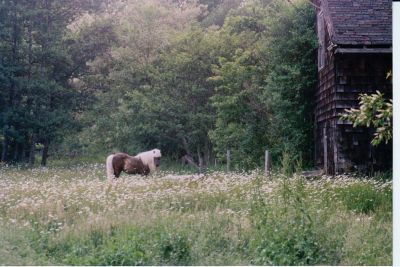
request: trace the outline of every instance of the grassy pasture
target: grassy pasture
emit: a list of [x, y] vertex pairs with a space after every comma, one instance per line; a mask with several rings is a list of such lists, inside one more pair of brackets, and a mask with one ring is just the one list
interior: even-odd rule
[[275, 174], [267, 178], [258, 172], [246, 173], [234, 173], [212, 172], [208, 174], [179, 174], [163, 171], [149, 177], [124, 176], [113, 186], [105, 180], [104, 164], [83, 164], [74, 166], [27, 169], [3, 166], [0, 170], [0, 264], [13, 265], [233, 265], [392, 265], [392, 182], [350, 176], [320, 177], [311, 180], [295, 175], [291, 177]]

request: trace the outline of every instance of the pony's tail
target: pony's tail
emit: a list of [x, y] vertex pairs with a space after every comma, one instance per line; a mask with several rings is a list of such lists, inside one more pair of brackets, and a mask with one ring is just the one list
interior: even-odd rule
[[112, 163], [114, 155], [112, 154], [108, 156], [106, 160], [106, 168], [107, 176], [108, 180], [112, 181], [114, 178], [115, 177], [114, 174], [113, 164]]

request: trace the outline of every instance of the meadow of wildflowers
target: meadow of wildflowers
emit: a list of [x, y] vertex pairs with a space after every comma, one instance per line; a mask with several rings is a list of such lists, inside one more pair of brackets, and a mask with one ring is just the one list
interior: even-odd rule
[[123, 175], [114, 185], [106, 181], [104, 164], [83, 164], [70, 167], [57, 167], [29, 169], [3, 166], [0, 171], [0, 265], [35, 265], [39, 264], [72, 265], [303, 265], [392, 265], [392, 182], [343, 175], [334, 177], [323, 176], [310, 179], [295, 175], [290, 178], [276, 173], [267, 178], [257, 171], [249, 173], [233, 173], [213, 172], [206, 174], [176, 174], [162, 171], [148, 177]]

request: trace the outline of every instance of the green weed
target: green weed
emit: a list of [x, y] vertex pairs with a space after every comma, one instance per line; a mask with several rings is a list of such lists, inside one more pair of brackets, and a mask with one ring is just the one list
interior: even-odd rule
[[343, 202], [347, 209], [353, 211], [360, 213], [369, 214], [374, 212], [378, 209], [384, 209], [388, 211], [392, 211], [392, 192], [391, 188], [385, 187], [386, 188], [381, 188], [373, 183], [357, 183], [338, 188], [337, 191], [339, 197]]

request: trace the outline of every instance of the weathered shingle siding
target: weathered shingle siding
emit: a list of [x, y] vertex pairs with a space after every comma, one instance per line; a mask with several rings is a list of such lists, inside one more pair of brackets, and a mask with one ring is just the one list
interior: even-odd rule
[[335, 111], [335, 69], [334, 56], [332, 52], [327, 50], [330, 40], [329, 23], [326, 19], [324, 13], [323, 27], [321, 24], [318, 30], [323, 32], [323, 34], [319, 33], [319, 38], [324, 38], [324, 42], [319, 42], [325, 45], [322, 50], [319, 51], [319, 57], [324, 57], [325, 65], [318, 70], [318, 89], [316, 95], [316, 100], [317, 102], [315, 112], [315, 153], [316, 165], [320, 168], [325, 168], [324, 163], [325, 159], [324, 150], [326, 149], [328, 154], [326, 155], [328, 164], [327, 166], [329, 174], [334, 172], [334, 129], [336, 124], [334, 119]]
[[357, 107], [359, 102], [358, 97], [360, 93], [374, 93], [378, 90], [384, 93], [388, 97], [392, 97], [392, 86], [391, 79], [387, 79], [387, 74], [392, 68], [392, 54], [335, 54], [336, 62], [336, 89], [335, 102], [337, 103], [336, 108], [336, 114], [342, 113], [347, 108]]
[[[317, 106], [315, 115], [316, 121], [316, 165], [321, 168], [324, 168], [324, 142], [326, 142], [327, 150], [327, 173], [332, 174], [360, 170], [372, 170], [387, 169], [391, 167], [391, 161], [392, 149], [391, 144], [374, 147], [370, 144], [373, 137], [374, 130], [370, 128], [362, 127], [353, 128], [353, 126], [340, 120], [340, 116], [346, 109], [359, 107], [359, 100], [358, 98], [360, 93], [373, 93], [378, 90], [384, 93], [386, 97], [392, 98], [392, 84], [390, 79], [386, 79], [387, 72], [391, 69], [392, 63], [392, 59], [390, 54], [345, 54], [341, 55], [335, 54], [327, 66], [319, 71], [319, 82], [317, 94]], [[324, 135], [325, 130], [326, 138]]]
[[[392, 148], [391, 144], [374, 147], [370, 143], [373, 137], [373, 129], [362, 127], [353, 128], [351, 124], [342, 122], [339, 118], [346, 108], [358, 108], [360, 93], [373, 93], [377, 90], [384, 92], [387, 97], [392, 97], [392, 88], [391, 81], [386, 78], [387, 72], [392, 69], [391, 53], [387, 53], [387, 49], [390, 49], [392, 40], [391, 31], [391, 2], [384, 0], [370, 1], [352, 0], [315, 0], [315, 4], [320, 5], [323, 16], [324, 28], [318, 27], [319, 32], [323, 29], [325, 33], [323, 37], [319, 33], [319, 40], [323, 38], [325, 46], [325, 53], [319, 52], [319, 56], [326, 55], [325, 67], [319, 68], [318, 75], [318, 87], [316, 95], [317, 102], [315, 113], [315, 157], [317, 166], [325, 169], [330, 174], [359, 170], [369, 170], [386, 169], [390, 167], [392, 162]], [[375, 48], [369, 50], [359, 51], [364, 47]], [[341, 53], [344, 49], [346, 53]], [[386, 49], [384, 53], [382, 49]]]
[[359, 103], [358, 97], [360, 93], [373, 93], [377, 90], [383, 93], [387, 98], [392, 98], [392, 85], [391, 80], [386, 78], [388, 72], [392, 67], [392, 58], [390, 54], [343, 54], [341, 55], [335, 55], [336, 61], [336, 86], [335, 101], [336, 105], [335, 114], [335, 118], [337, 121], [337, 161], [336, 172], [341, 172], [370, 169], [368, 170], [386, 169], [391, 166], [391, 161], [392, 149], [391, 145], [381, 145], [377, 147], [373, 147], [370, 143], [373, 137], [374, 130], [370, 128], [362, 127], [353, 128], [352, 125], [342, 123], [339, 118], [345, 109], [353, 108], [357, 108]]

